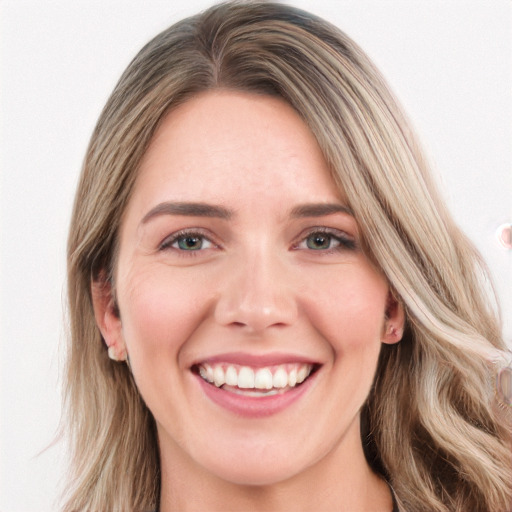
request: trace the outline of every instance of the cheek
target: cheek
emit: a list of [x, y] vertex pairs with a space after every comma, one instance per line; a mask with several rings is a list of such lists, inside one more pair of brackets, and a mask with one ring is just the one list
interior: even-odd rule
[[179, 349], [193, 333], [204, 317], [209, 301], [209, 291], [205, 286], [205, 281], [196, 276], [192, 279], [184, 273], [177, 276], [171, 269], [153, 269], [149, 268], [144, 271], [138, 270], [136, 274], [127, 277], [125, 282], [129, 283], [123, 294], [119, 294], [123, 333], [131, 360], [136, 364], [135, 359], [148, 362], [158, 359], [168, 361], [168, 357], [176, 359]]
[[318, 286], [322, 283], [317, 279], [315, 283], [316, 295], [315, 300], [308, 301], [307, 308], [309, 312], [309, 316], [325, 338], [329, 341], [335, 351], [346, 352], [368, 348], [380, 348], [381, 336], [384, 323], [388, 287], [386, 281], [371, 268], [356, 266], [352, 266], [338, 271], [329, 272], [323, 278], [324, 286]]

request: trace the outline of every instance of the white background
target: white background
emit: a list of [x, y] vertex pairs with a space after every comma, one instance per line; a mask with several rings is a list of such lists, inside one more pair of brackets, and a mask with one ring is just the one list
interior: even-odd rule
[[[1, 67], [0, 282], [1, 297], [0, 316], [0, 512], [52, 511], [65, 459], [62, 443], [37, 456], [52, 440], [59, 422], [62, 355], [64, 338], [65, 243], [74, 190], [88, 139], [102, 107], [119, 76], [139, 48], [151, 37], [174, 21], [210, 5], [202, 0], [173, 1], [95, 0], [0, 0]], [[301, 0], [294, 4], [326, 17], [351, 35], [377, 63], [406, 107], [425, 144], [455, 218], [482, 251], [495, 276], [504, 309], [506, 338], [512, 344], [512, 252], [499, 247], [494, 232], [501, 223], [512, 221], [512, 56], [512, 3], [507, 0], [361, 0], [343, 1]]]

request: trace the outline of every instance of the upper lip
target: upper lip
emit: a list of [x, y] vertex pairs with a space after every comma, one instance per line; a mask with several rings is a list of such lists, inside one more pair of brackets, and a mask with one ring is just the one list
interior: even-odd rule
[[254, 354], [239, 352], [225, 353], [219, 354], [194, 361], [191, 367], [204, 363], [211, 363], [209, 364], [222, 363], [233, 364], [242, 366], [259, 367], [274, 366], [289, 363], [320, 364], [317, 360], [297, 354], [279, 353]]

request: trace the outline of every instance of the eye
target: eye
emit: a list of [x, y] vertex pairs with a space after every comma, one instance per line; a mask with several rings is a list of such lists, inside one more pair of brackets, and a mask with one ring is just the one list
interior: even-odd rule
[[186, 252], [195, 252], [211, 248], [215, 246], [206, 236], [201, 233], [193, 232], [185, 232], [181, 231], [172, 235], [163, 241], [159, 248], [160, 250], [171, 249]]
[[196, 251], [201, 249], [211, 247], [211, 242], [201, 236], [193, 235], [186, 235], [178, 238], [171, 246], [178, 248], [182, 250], [191, 251]]
[[330, 249], [334, 246], [339, 246], [339, 241], [332, 236], [328, 234], [322, 233], [313, 233], [306, 238], [306, 245], [308, 249], [319, 250], [323, 250]]
[[355, 249], [356, 245], [354, 240], [346, 234], [341, 231], [328, 228], [318, 228], [311, 232], [294, 247], [297, 249], [303, 249], [317, 251], [332, 251], [348, 249]]

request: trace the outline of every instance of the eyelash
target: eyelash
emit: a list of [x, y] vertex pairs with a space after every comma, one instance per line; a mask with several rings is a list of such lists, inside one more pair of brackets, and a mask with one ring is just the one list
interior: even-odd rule
[[[357, 247], [355, 240], [340, 230], [324, 227], [314, 227], [307, 231], [307, 233], [301, 235], [300, 240], [292, 246], [292, 250], [307, 250], [324, 254], [329, 254], [346, 250], [355, 250]], [[203, 250], [220, 247], [212, 241], [205, 233], [200, 230], [190, 230], [184, 229], [172, 234], [168, 237], [159, 245], [158, 250], [162, 251], [169, 250], [175, 250], [183, 256], [197, 256], [197, 253]], [[329, 244], [334, 240], [339, 243], [335, 247], [331, 247], [324, 249], [313, 249], [310, 247], [300, 247], [303, 243], [307, 244], [308, 239], [315, 235], [321, 235], [329, 238]], [[201, 241], [201, 247], [197, 249], [190, 249], [188, 250], [172, 246], [187, 238], [191, 239], [196, 238]], [[205, 242], [211, 245], [210, 247], [203, 247]]]

